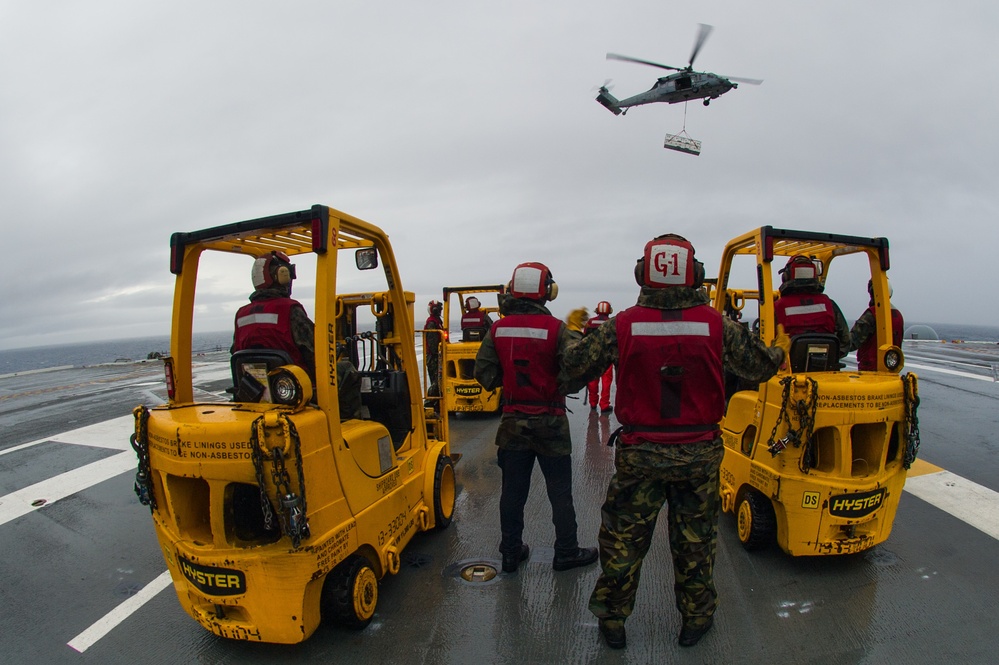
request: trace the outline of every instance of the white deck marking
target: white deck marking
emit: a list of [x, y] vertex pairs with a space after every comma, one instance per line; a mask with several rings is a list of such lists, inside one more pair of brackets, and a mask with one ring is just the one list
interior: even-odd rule
[[906, 361], [903, 369], [915, 368], [916, 369], [930, 371], [957, 376], [964, 378], [969, 378], [995, 383], [994, 379], [990, 376], [977, 374], [933, 366], [917, 364]]
[[7, 454], [46, 442], [52, 442], [114, 449], [123, 451], [132, 450], [128, 439], [134, 431], [134, 416], [130, 414], [121, 417], [79, 428], [1, 450], [0, 455]]
[[69, 642], [68, 646], [81, 653], [85, 651], [160, 592], [171, 584], [171, 577], [169, 571], [165, 571], [156, 578], [143, 587], [140, 591], [123, 602]]
[[[132, 451], [120, 453], [64, 473], [0, 497], [0, 526], [17, 518], [128, 471], [137, 469], [137, 457]], [[31, 505], [40, 500], [44, 500], [40, 506]]]
[[989, 535], [999, 540], [999, 493], [945, 470], [907, 478], [903, 489]]

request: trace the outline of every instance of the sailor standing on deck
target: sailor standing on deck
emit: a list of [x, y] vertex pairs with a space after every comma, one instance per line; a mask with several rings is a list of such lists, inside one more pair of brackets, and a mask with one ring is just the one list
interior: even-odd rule
[[529, 546], [523, 542], [524, 512], [536, 460], [545, 479], [555, 532], [553, 568], [560, 571], [594, 563], [597, 558], [597, 548], [579, 548], [572, 492], [571, 441], [564, 396], [578, 391], [584, 385], [578, 381], [573, 387], [559, 383], [558, 375], [563, 354], [578, 336], [550, 313], [545, 304], [557, 296], [558, 288], [546, 266], [540, 263], [522, 263], [515, 269], [505, 298], [500, 303], [502, 318], [492, 325], [477, 353], [474, 377], [487, 391], [503, 386], [502, 414], [496, 437], [498, 464], [502, 471], [500, 507], [502, 569], [511, 574], [529, 557]]
[[564, 353], [562, 381], [598, 378], [612, 362], [617, 367], [616, 415], [622, 425], [610, 439], [616, 440], [615, 471], [607, 491], [598, 540], [602, 572], [591, 595], [588, 607], [598, 619], [600, 631], [610, 648], [626, 647], [625, 621], [633, 610], [643, 560], [649, 550], [660, 509], [667, 503], [669, 539], [674, 569], [676, 605], [683, 619], [678, 641], [681, 646], [692, 646], [712, 627], [717, 598], [713, 577], [719, 511], [719, 470], [724, 450], [719, 428], [725, 405], [723, 368], [754, 381], [767, 381], [784, 361], [784, 351], [764, 345], [741, 325], [713, 310], [702, 288], [703, 265], [694, 258], [694, 247], [680, 235], [666, 234], [648, 242], [634, 272], [641, 289], [637, 304], [617, 314], [612, 324], [602, 325]]

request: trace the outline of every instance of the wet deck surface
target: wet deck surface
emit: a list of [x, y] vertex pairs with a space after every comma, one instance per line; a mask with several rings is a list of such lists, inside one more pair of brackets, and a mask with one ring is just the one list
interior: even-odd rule
[[[182, 611], [170, 586], [153, 594], [150, 585], [165, 571], [148, 512], [133, 495], [134, 456], [128, 460], [129, 411], [138, 403], [162, 402], [160, 365], [149, 363], [0, 377], [0, 565], [3, 626], [0, 648], [6, 662], [263, 663], [306, 660], [347, 663], [885, 663], [994, 662], [999, 642], [993, 618], [999, 605], [996, 536], [906, 490], [889, 541], [865, 553], [835, 557], [792, 558], [775, 549], [749, 554], [737, 542], [733, 516], [722, 516], [716, 578], [721, 603], [713, 630], [693, 649], [676, 646], [680, 618], [674, 607], [666, 533], [659, 531], [645, 565], [635, 613], [628, 623], [628, 649], [614, 653], [604, 646], [585, 604], [599, 570], [595, 567], [555, 573], [551, 567], [553, 531], [541, 473], [536, 471], [527, 510], [525, 540], [533, 547], [530, 559], [517, 573], [474, 585], [458, 575], [465, 563], [498, 563], [499, 470], [495, 463], [495, 417], [458, 417], [451, 420], [452, 448], [464, 455], [457, 467], [458, 495], [454, 524], [444, 532], [419, 535], [404, 552], [402, 572], [382, 580], [376, 619], [361, 633], [324, 625], [305, 644], [288, 647], [226, 641], [207, 633]], [[999, 465], [994, 434], [999, 424], [999, 384], [992, 382], [990, 363], [999, 362], [996, 345], [974, 348], [935, 344], [905, 347], [910, 368], [920, 374], [921, 459], [943, 468], [993, 501], [999, 486]], [[617, 420], [594, 415], [577, 401], [571, 419], [574, 448], [574, 489], [581, 545], [595, 545], [600, 506], [613, 468], [613, 450], [603, 445]], [[221, 390], [227, 370], [208, 357], [196, 380], [206, 390]], [[14, 503], [36, 496], [47, 504], [17, 512]], [[73, 476], [81, 489], [58, 498]], [[151, 600], [127, 612], [145, 593]]]

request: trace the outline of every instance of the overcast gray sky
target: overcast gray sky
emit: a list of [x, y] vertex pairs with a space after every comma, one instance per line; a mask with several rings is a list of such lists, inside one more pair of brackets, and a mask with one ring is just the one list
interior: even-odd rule
[[[0, 304], [0, 348], [168, 334], [173, 281], [168, 269], [169, 234], [326, 204], [384, 227], [393, 241], [406, 288], [417, 293], [418, 310], [445, 285], [505, 282], [518, 261], [545, 261], [561, 286], [554, 314], [608, 299], [620, 310], [637, 296], [631, 267], [648, 239], [671, 230], [689, 237], [712, 277], [725, 241], [762, 224], [890, 238], [895, 301], [910, 321], [997, 325], [993, 259], [999, 166], [999, 53], [999, 5], [992, 0], [942, 2], [925, 0], [777, 2], [551, 1], [323, 2], [86, 1], [0, 3], [0, 192], [6, 284]], [[615, 117], [594, 101], [595, 87], [610, 78], [620, 99], [648, 88], [662, 70], [604, 59], [609, 51], [682, 67], [688, 59], [700, 22], [716, 28], [697, 57], [696, 69], [765, 80], [761, 87], [745, 85], [704, 106], [655, 104]], [[698, 158], [662, 149], [663, 136], [683, 129], [704, 144]], [[250, 291], [248, 274], [218, 284], [219, 302], [235, 309]], [[862, 285], [832, 292], [851, 321], [867, 304]], [[220, 330], [231, 324], [230, 309], [218, 318]]]

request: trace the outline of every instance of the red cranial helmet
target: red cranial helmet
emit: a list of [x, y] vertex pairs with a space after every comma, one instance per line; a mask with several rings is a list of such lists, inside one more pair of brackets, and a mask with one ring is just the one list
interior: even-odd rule
[[521, 263], [515, 268], [508, 289], [511, 296], [515, 298], [527, 298], [540, 301], [548, 301], [553, 300], [557, 297], [558, 287], [554, 281], [550, 271], [544, 264], [536, 262]]
[[611, 306], [609, 302], [605, 301], [600, 301], [596, 307], [596, 313], [600, 315], [610, 315], [613, 311]]
[[467, 310], [475, 310], [480, 308], [481, 304], [479, 300], [474, 296], [470, 296], [466, 298], [465, 305]]
[[251, 278], [255, 289], [266, 289], [278, 286], [290, 286], [292, 280], [296, 279], [295, 267], [284, 252], [272, 251], [267, 255], [256, 259], [251, 270]]
[[641, 286], [660, 288], [683, 286], [688, 287], [698, 287], [703, 283], [704, 273], [703, 264], [695, 259], [693, 245], [683, 237], [675, 234], [666, 234], [649, 241], [646, 245], [643, 257], [636, 262], [635, 273], [636, 280]]
[[441, 314], [443, 305], [440, 301], [433, 299], [428, 303], [427, 312], [432, 316], [437, 316]]
[[791, 257], [783, 268], [779, 272], [782, 278], [782, 285], [792, 280], [807, 280], [816, 281], [820, 271], [814, 260], [804, 255], [797, 255]]

